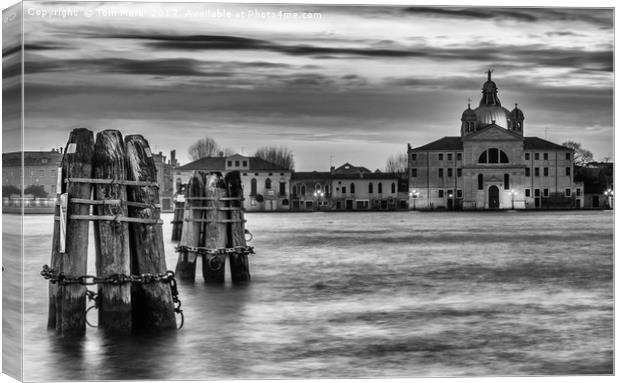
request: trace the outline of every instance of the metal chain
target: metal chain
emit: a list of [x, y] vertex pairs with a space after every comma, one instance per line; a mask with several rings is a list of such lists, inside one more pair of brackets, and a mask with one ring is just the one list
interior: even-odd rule
[[[60, 285], [67, 285], [78, 284], [86, 286], [100, 284], [108, 284], [119, 285], [129, 283], [138, 283], [149, 284], [157, 282], [161, 282], [170, 284], [173, 303], [175, 304], [175, 313], [181, 316], [181, 324], [178, 329], [183, 328], [184, 320], [184, 315], [181, 307], [182, 303], [178, 296], [179, 295], [174, 272], [169, 270], [164, 273], [154, 274], [147, 273], [138, 275], [114, 274], [107, 277], [99, 277], [91, 275], [87, 275], [74, 278], [66, 277], [63, 272], [58, 272], [44, 264], [40, 274], [51, 283], [57, 283]], [[86, 295], [90, 301], [94, 301], [94, 305], [89, 308], [87, 312], [93, 308], [99, 308], [99, 298], [98, 294], [91, 290], [87, 290]], [[89, 323], [90, 327], [94, 327]]]
[[254, 247], [250, 246], [237, 246], [230, 248], [223, 248], [209, 249], [201, 247], [190, 246], [186, 245], [180, 245], [175, 248], [176, 252], [186, 253], [187, 252], [192, 252], [196, 253], [200, 255], [224, 255], [235, 254], [242, 255], [255, 254]]

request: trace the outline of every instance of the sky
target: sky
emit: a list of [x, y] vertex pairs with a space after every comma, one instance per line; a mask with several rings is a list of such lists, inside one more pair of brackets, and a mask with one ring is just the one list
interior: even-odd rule
[[[363, 6], [145, 3], [46, 3], [30, 1], [24, 5], [25, 111], [25, 150], [43, 150], [64, 145], [71, 128], [119, 129], [125, 134], [144, 134], [155, 152], [176, 149], [181, 164], [189, 162], [189, 144], [204, 136], [212, 137], [222, 146], [250, 156], [262, 145], [286, 145], [295, 153], [296, 171], [322, 170], [348, 162], [373, 169], [383, 169], [389, 156], [443, 137], [460, 135], [460, 117], [471, 97], [472, 108], [478, 105], [487, 69], [492, 69], [502, 105], [511, 110], [516, 102], [525, 115], [524, 133], [557, 142], [578, 141], [599, 160], [613, 156], [613, 15], [611, 9], [559, 8]], [[10, 58], [19, 51], [7, 44], [3, 45], [4, 76], [3, 87], [7, 94], [18, 89], [19, 62]], [[16, 141], [5, 137], [2, 151], [16, 150]]]

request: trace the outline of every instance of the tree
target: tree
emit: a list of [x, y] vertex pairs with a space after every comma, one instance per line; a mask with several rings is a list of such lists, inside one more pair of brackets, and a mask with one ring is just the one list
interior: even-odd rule
[[209, 137], [205, 137], [200, 139], [190, 146], [188, 151], [190, 156], [193, 160], [197, 160], [201, 158], [208, 157], [218, 156], [220, 151], [221, 151], [221, 147], [217, 144], [215, 140]]
[[294, 156], [292, 151], [285, 146], [275, 147], [277, 146], [264, 146], [256, 150], [254, 156], [281, 166], [290, 170], [294, 170]]
[[2, 188], [2, 192], [3, 198], [9, 198], [11, 195], [16, 194], [21, 194], [21, 190], [17, 186], [11, 185], [3, 185]]
[[47, 198], [48, 194], [45, 190], [43, 185], [30, 185], [24, 189], [24, 195], [29, 195], [27, 194], [33, 195], [34, 198]]
[[386, 163], [385, 171], [389, 173], [396, 173], [401, 178], [405, 178], [407, 174], [408, 162], [408, 156], [406, 152], [401, 152], [394, 155], [389, 156]]
[[593, 154], [588, 150], [582, 147], [580, 143], [573, 141], [568, 140], [561, 145], [574, 150], [574, 155], [573, 159], [574, 161], [574, 165], [579, 166], [584, 166], [589, 163], [593, 161]]

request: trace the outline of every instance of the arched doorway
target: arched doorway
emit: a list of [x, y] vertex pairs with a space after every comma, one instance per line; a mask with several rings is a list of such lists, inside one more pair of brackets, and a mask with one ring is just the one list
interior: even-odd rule
[[494, 186], [489, 187], [489, 191], [488, 193], [489, 199], [488, 204], [490, 209], [499, 209], [499, 189], [498, 187], [493, 185]]

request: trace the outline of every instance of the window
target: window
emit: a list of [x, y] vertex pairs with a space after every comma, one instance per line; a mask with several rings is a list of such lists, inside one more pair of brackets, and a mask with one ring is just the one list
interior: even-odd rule
[[534, 192], [535, 197], [539, 197], [540, 195], [540, 189], [535, 189]]
[[232, 167], [232, 161], [227, 161], [227, 165], [228, 167]]
[[509, 159], [505, 152], [496, 148], [491, 148], [481, 153], [479, 157], [478, 163], [494, 163], [492, 164], [501, 163], [509, 163]]
[[326, 195], [329, 194], [330, 190], [330, 186], [326, 184], [324, 187], [324, 191]]
[[417, 159], [417, 154], [415, 153], [414, 152], [411, 156], [412, 161], [416, 161]]
[[452, 153], [448, 153], [447, 155], [447, 159], [448, 161], [452, 161]]
[[346, 187], [342, 186], [344, 187], [341, 187], [341, 192], [342, 194], [346, 194]]
[[530, 177], [530, 168], [525, 168], [525, 175], [526, 177]]
[[525, 189], [525, 197], [529, 197], [531, 196], [530, 191], [530, 189]]
[[355, 192], [355, 185], [356, 184], [352, 183], [351, 182], [350, 189], [351, 194], [354, 194]]
[[525, 160], [528, 161], [530, 160], [530, 153], [525, 153]]
[[480, 174], [478, 176], [478, 190], [483, 190], [483, 176], [484, 175]]
[[438, 177], [442, 178], [443, 176], [443, 168], [439, 168], [438, 171]]
[[442, 190], [438, 190], [438, 196], [439, 198], [443, 198], [444, 196], [444, 191]]
[[382, 184], [380, 181], [378, 184], [378, 193], [381, 194], [382, 194]]
[[462, 170], [461, 168], [457, 168], [457, 177], [462, 177]]
[[487, 163], [487, 151], [484, 151], [479, 157], [478, 163]]
[[50, 176], [54, 177], [57, 176], [57, 171], [56, 169], [52, 169], [51, 171], [50, 169]]
[[545, 176], [549, 176], [549, 169], [546, 167], [544, 167], [543, 170], [543, 175]]
[[491, 148], [493, 149], [489, 149], [489, 156], [488, 154], [489, 159], [489, 163], [498, 163], [499, 161], [499, 150], [495, 148]]
[[582, 189], [578, 188], [576, 190], [576, 196], [580, 196], [581, 194], [581, 190]]
[[548, 197], [549, 193], [549, 189], [545, 188], [544, 190], [543, 188], [543, 195], [544, 197]]
[[443, 153], [439, 153], [438, 156], [438, 160], [442, 161], [443, 159]]
[[269, 176], [273, 176], [273, 173], [269, 173]]
[[396, 184], [393, 182], [391, 185], [391, 192], [392, 194], [396, 193]]
[[286, 183], [281, 181], [279, 185], [279, 194], [280, 196], [284, 196], [286, 193]]
[[453, 173], [453, 169], [452, 168], [448, 168], [447, 171], [447, 177], [452, 177]]
[[539, 160], [539, 153], [534, 153], [534, 158], [535, 160]]
[[413, 177], [417, 177], [417, 168], [412, 168], [411, 171], [411, 176]]
[[509, 190], [510, 188], [510, 178], [509, 174], [504, 174], [504, 190]]
[[572, 189], [569, 188], [565, 189], [565, 195], [566, 197], [570, 197], [571, 195], [571, 190]]
[[462, 153], [457, 153], [456, 159], [459, 161], [462, 160]]
[[[373, 184], [371, 181], [368, 185], [368, 193], [371, 194], [373, 193]], [[414, 170], [413, 168], [412, 170]]]
[[572, 153], [568, 152], [564, 154], [566, 155], [565, 156], [566, 160], [571, 160], [571, 154]]
[[460, 189], [458, 190], [457, 191], [457, 198], [462, 198], [462, 190]]
[[251, 181], [251, 191], [250, 195], [253, 196], [255, 196], [257, 193], [257, 181], [254, 177]]
[[508, 157], [507, 156], [505, 152], [501, 151], [500, 152], [500, 163], [509, 163]]
[[271, 179], [269, 178], [268, 177], [265, 181], [265, 189], [271, 189]]
[[301, 189], [301, 195], [304, 196], [305, 196], [306, 192], [306, 188], [305, 185], [302, 185], [300, 191]]
[[543, 153], [543, 160], [548, 161], [548, 157], [549, 159], [548, 153]]
[[571, 169], [570, 167], [566, 167], [565, 170], [565, 174], [566, 176], [570, 176], [571, 174]]
[[295, 195], [297, 194], [297, 187], [298, 186], [294, 185], [292, 187], [292, 194]]
[[453, 192], [452, 190], [448, 190], [447, 193], [448, 198], [452, 198], [453, 196]]
[[236, 160], [235, 163], [235, 167], [239, 167], [240, 165], [240, 161]]
[[247, 167], [247, 160], [243, 160], [245, 161], [242, 161], [243, 167]]
[[535, 169], [534, 167], [534, 175], [538, 177], [539, 175], [540, 177], [540, 168], [536, 167]]

